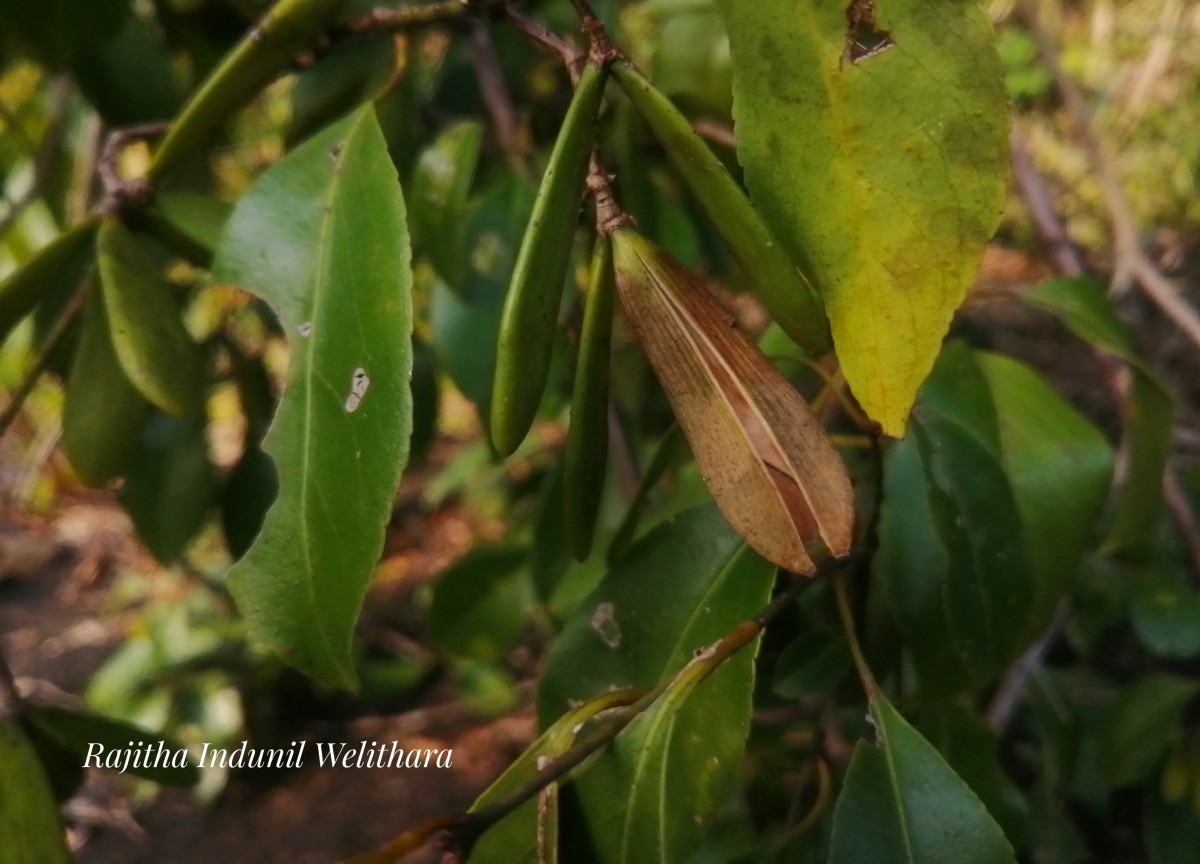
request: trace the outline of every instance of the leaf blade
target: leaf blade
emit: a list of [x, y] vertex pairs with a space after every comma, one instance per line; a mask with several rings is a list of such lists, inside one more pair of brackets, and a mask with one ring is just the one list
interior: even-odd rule
[[140, 241], [115, 216], [104, 220], [98, 232], [97, 247], [100, 279], [115, 353], [130, 381], [150, 402], [176, 417], [191, 417], [198, 411], [202, 398], [203, 359], [199, 348], [184, 328], [178, 306], [170, 295], [170, 288]]
[[986, 243], [996, 228], [1007, 189], [1008, 116], [1003, 74], [985, 13], [973, 2], [937, 3], [926, 0], [901, 0], [872, 6], [895, 45], [857, 62], [848, 51], [847, 4], [772, 0], [755, 4], [718, 0], [731, 40], [739, 156], [754, 201], [767, 225], [816, 282], [829, 315], [835, 347], [850, 386], [866, 411], [889, 435], [900, 436], [918, 388], [933, 365], [952, 314], [962, 300]]
[[[768, 601], [776, 569], [750, 551], [711, 506], [694, 510], [658, 527], [636, 543], [570, 621], [549, 659], [538, 694], [538, 710], [544, 726], [573, 703], [613, 688], [649, 687], [690, 661], [695, 650], [711, 643], [760, 609]], [[700, 839], [744, 747], [752, 696], [755, 643], [727, 661], [702, 683], [685, 685], [640, 716], [573, 782], [584, 811], [585, 826], [601, 862], [681, 861]]]
[[412, 327], [410, 253], [403, 200], [382, 134], [368, 105], [306, 142], [266, 172], [235, 208], [217, 255], [214, 276], [252, 289], [274, 307], [293, 350], [289, 381], [263, 446], [278, 467], [279, 493], [250, 552], [231, 570], [227, 582], [257, 635], [302, 671], [330, 684], [352, 687], [356, 678], [349, 654], [354, 623], [383, 542], [383, 531], [407, 456], [412, 410], [409, 383]]
[[829, 864], [860, 864], [867, 861], [903, 861], [912, 864], [931, 864], [954, 861], [958, 864], [1016, 864], [1013, 851], [1000, 828], [968, 786], [953, 771], [937, 751], [877, 692], [871, 698], [871, 715], [879, 736], [875, 747], [859, 741], [835, 809]]

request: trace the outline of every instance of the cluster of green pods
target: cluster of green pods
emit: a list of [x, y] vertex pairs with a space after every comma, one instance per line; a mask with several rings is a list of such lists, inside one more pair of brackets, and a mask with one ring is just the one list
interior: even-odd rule
[[[629, 223], [598, 206], [599, 233], [594, 248], [577, 363], [564, 469], [568, 543], [576, 558], [590, 554], [604, 480], [608, 442], [608, 375], [614, 296], [619, 296], [626, 315], [666, 393], [718, 506], [752, 546], [771, 561], [796, 572], [815, 573], [814, 555], [844, 555], [852, 544], [853, 508], [851, 486], [842, 461], [804, 401], [745, 335], [731, 325], [714, 298], [670, 255], [639, 235]], [[586, 65], [552, 152], [519, 253], [502, 315], [489, 426], [492, 442], [502, 456], [513, 454], [530, 430], [546, 385], [559, 309], [606, 80], [611, 73], [657, 137], [768, 309], [799, 344], [816, 354], [830, 348], [828, 322], [815, 292], [759, 219], [745, 193], [673, 104], [630, 64], [619, 59], [608, 66]], [[599, 176], [593, 190], [604, 189], [607, 180]]]

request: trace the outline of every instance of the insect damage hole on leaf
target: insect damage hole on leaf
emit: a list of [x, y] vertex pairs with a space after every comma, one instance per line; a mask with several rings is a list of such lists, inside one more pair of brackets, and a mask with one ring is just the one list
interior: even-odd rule
[[600, 637], [607, 646], [614, 649], [620, 646], [622, 637], [621, 629], [615, 618], [614, 605], [610, 602], [602, 602], [596, 608], [590, 620], [591, 627]]
[[352, 413], [357, 409], [370, 384], [370, 379], [366, 372], [362, 367], [357, 367], [352, 376], [351, 387], [351, 391], [346, 400], [345, 405], [345, 411]]
[[842, 60], [855, 64], [883, 52], [896, 44], [890, 32], [878, 27], [875, 16], [875, 0], [851, 0], [846, 9], [847, 26], [846, 37], [846, 44]]

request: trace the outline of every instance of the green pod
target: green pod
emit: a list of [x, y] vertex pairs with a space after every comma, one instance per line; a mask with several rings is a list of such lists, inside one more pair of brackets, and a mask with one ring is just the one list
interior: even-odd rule
[[517, 258], [501, 318], [491, 410], [490, 436], [498, 452], [506, 457], [516, 450], [531, 426], [546, 385], [561, 294], [569, 262], [588, 160], [594, 139], [595, 122], [603, 96], [606, 70], [591, 64], [584, 69], [549, 160]]
[[609, 372], [615, 286], [611, 240], [606, 234], [597, 238], [593, 254], [573, 394], [570, 426], [566, 443], [564, 469], [565, 475], [564, 491], [567, 535], [572, 554], [581, 562], [590, 554], [598, 511], [603, 492], [607, 464]]
[[226, 57], [189, 100], [156, 151], [145, 180], [152, 185], [160, 183], [203, 145], [209, 137], [232, 113], [254, 97], [267, 82], [293, 65], [299, 52], [308, 47], [336, 17], [346, 4], [346, 0], [279, 0]]
[[718, 231], [735, 260], [775, 319], [789, 336], [808, 351], [818, 355], [832, 347], [828, 320], [814, 288], [796, 266], [759, 217], [745, 193], [679, 110], [638, 71], [625, 60], [612, 65], [614, 77], [643, 117]]
[[37, 252], [33, 257], [0, 283], [0, 342], [4, 341], [15, 326], [52, 290], [52, 286], [65, 278], [77, 283], [89, 257], [88, 253], [95, 236], [97, 223], [94, 219], [80, 224], [65, 232]]

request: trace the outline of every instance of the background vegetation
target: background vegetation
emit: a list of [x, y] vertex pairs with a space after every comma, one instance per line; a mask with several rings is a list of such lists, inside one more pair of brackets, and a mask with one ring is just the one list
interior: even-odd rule
[[[547, 390], [531, 434], [512, 457], [499, 460], [485, 436], [503, 296], [544, 165], [572, 96], [564, 63], [511, 27], [438, 5], [432, 21], [356, 34], [345, 28], [288, 57], [286, 68], [130, 223], [141, 243], [132, 263], [111, 231], [108, 258], [157, 280], [197, 350], [186, 375], [137, 383], [163, 398], [133, 405], [86, 357], [93, 241], [77, 232], [121, 177], [140, 177], [153, 162], [153, 138], [104, 151], [112, 131], [170, 119], [267, 7], [256, 0], [49, 0], [0, 6], [0, 280], [41, 259], [36, 304], [1, 303], [0, 384], [11, 394], [0, 445], [6, 579], [0, 578], [3, 650], [21, 685], [25, 731], [64, 811], [79, 860], [218, 860], [219, 853], [156, 822], [148, 784], [105, 797], [73, 767], [79, 739], [140, 734], [92, 717], [82, 733], [57, 728], [44, 678], [83, 698], [66, 704], [194, 744], [356, 735], [363, 717], [406, 717], [440, 704], [451, 718], [532, 717], [547, 734], [479, 804], [483, 807], [531, 772], [537, 757], [571, 748], [570, 728], [594, 716], [561, 713], [615, 686], [651, 688], [772, 599], [777, 571], [745, 547], [717, 512], [641, 349], [619, 316], [613, 338], [609, 462], [592, 554], [575, 562], [567, 542], [562, 466], [591, 238], [577, 232]], [[854, 409], [763, 312], [694, 195], [633, 107], [612, 84], [599, 136], [621, 202], [647, 234], [701, 277], [826, 420], [856, 483], [866, 562], [848, 568], [842, 596], [824, 576], [780, 607], [763, 637], [702, 682], [686, 681], [638, 725], [560, 793], [564, 860], [865, 861], [891, 852], [888, 827], [859, 822], [882, 775], [870, 721], [890, 735], [894, 771], [933, 790], [912, 824], [931, 832], [960, 803], [978, 861], [1178, 863], [1195, 859], [1200, 837], [1200, 335], [1195, 312], [1200, 141], [1200, 5], [1182, 0], [990, 3], [1014, 127], [1013, 180], [1003, 219], [903, 439], [875, 450]], [[251, 634], [225, 586], [228, 568], [249, 549], [277, 487], [261, 445], [289, 363], [280, 309], [234, 287], [224, 220], [266, 169], [358, 105], [372, 102], [403, 191], [412, 246], [413, 342], [411, 428], [408, 463], [353, 648], [352, 667], [317, 677], [361, 685], [353, 694], [303, 678]], [[709, 0], [595, 3], [613, 38], [740, 177], [734, 134], [733, 70], [722, 16]], [[331, 807], [319, 840], [258, 809], [272, 860], [325, 860], [362, 852], [421, 821], [402, 814]], [[215, 771], [155, 778], [190, 785], [199, 802], [263, 801], [265, 786], [298, 789], [291, 811], [326, 806], [292, 774], [250, 780]], [[541, 796], [481, 839], [472, 860], [518, 860], [550, 806]], [[133, 800], [164, 839], [143, 853], [79, 802]], [[483, 747], [507, 756], [413, 813], [459, 812], [513, 756], [496, 737]], [[556, 33], [579, 36], [571, 4], [550, 0], [517, 6]], [[844, 619], [852, 617], [881, 693], [860, 686]], [[86, 619], [50, 614], [65, 598], [85, 597]], [[33, 825], [0, 794], [0, 825]], [[219, 825], [247, 849], [236, 806]], [[364, 22], [375, 4], [353, 1], [340, 20]], [[61, 645], [95, 645], [82, 661]], [[515, 736], [520, 749], [534, 737], [528, 721]]]

